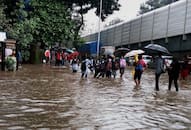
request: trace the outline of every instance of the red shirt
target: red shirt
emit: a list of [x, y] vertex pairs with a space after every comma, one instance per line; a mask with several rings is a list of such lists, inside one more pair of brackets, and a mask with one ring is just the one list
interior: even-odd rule
[[146, 68], [146, 64], [142, 58], [140, 61], [139, 59], [139, 63], [145, 68]]

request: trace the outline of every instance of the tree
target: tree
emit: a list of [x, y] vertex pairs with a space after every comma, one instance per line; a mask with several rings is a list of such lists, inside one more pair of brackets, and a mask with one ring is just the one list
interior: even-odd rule
[[[73, 13], [73, 19], [77, 22], [75, 22], [77, 26], [76, 25], [75, 32], [75, 42], [78, 38], [80, 29], [82, 29], [84, 24], [84, 19], [83, 15], [87, 13], [90, 10], [95, 8], [96, 10], [95, 12], [97, 16], [99, 16], [100, 8], [100, 0], [64, 0], [64, 1], [67, 6]], [[103, 0], [102, 12], [101, 19], [103, 21], [108, 17], [106, 16], [113, 14], [113, 12], [119, 10], [120, 4], [117, 2], [120, 0]]]
[[20, 45], [25, 46], [29, 46], [31, 49], [31, 55], [33, 58], [30, 59], [34, 59], [34, 54], [35, 56], [38, 49], [38, 45], [44, 48], [45, 46], [49, 47], [53, 44], [57, 42], [62, 44], [66, 47], [69, 40], [72, 44], [72, 42], [74, 38], [74, 29], [75, 27], [74, 20], [71, 19], [71, 13], [65, 8], [64, 3], [63, 1], [57, 0], [51, 1], [53, 0], [33, 0], [28, 3], [29, 8], [31, 9], [26, 8], [26, 3], [23, 1], [16, 1], [12, 8], [9, 5], [9, 0], [4, 2], [7, 6], [8, 7], [4, 10], [6, 13], [6, 17], [9, 22], [11, 26], [11, 28], [8, 32], [8, 36], [17, 40]]
[[[56, 42], [58, 39], [58, 42], [65, 40], [70, 40], [75, 41], [74, 46], [80, 40], [79, 31], [83, 27], [84, 21], [83, 15], [87, 13], [91, 9], [96, 8], [96, 14], [99, 15], [100, 0], [54, 0], [56, 1], [46, 0], [41, 1], [39, 0], [2, 0], [6, 6], [5, 13], [10, 25], [11, 25], [11, 29], [9, 35], [11, 37], [18, 39], [22, 44], [26, 45], [31, 42], [34, 43], [40, 42], [45, 44], [49, 44], [54, 41]], [[109, 15], [113, 13], [115, 10], [119, 10], [120, 5], [118, 4], [118, 0], [103, 0], [103, 6], [101, 18], [103, 20]], [[29, 10], [26, 9], [26, 2], [29, 4], [27, 4], [31, 9]]]
[[16, 12], [13, 11], [17, 8], [16, 1], [17, 0], [1, 0], [1, 5], [5, 7], [3, 7], [4, 9], [3, 10], [5, 15], [6, 13], [6, 18], [8, 21], [10, 25], [14, 25], [12, 24], [15, 23], [17, 19]]
[[9, 19], [8, 14], [7, 16], [7, 11], [9, 5], [10, 5], [9, 1], [10, 2], [9, 0], [6, 1], [7, 3], [6, 2], [5, 4], [5, 0], [1, 0], [0, 5], [0, 31], [6, 32], [10, 32], [8, 31], [10, 30], [12, 26], [11, 22], [12, 24], [13, 19]]
[[70, 14], [66, 9], [63, 2], [61, 1], [57, 1], [45, 0], [42, 2], [39, 0], [34, 0], [30, 2], [30, 4], [33, 9], [32, 11], [21, 10], [22, 7], [23, 9], [23, 3], [18, 3], [16, 4], [20, 7], [17, 11], [17, 15], [20, 17], [19, 20], [14, 25], [13, 29], [11, 33], [12, 37], [13, 37], [19, 40], [19, 42], [25, 45], [33, 43], [41, 43], [45, 45], [49, 46], [53, 43], [57, 42], [61, 43], [71, 40], [73, 40], [74, 28], [74, 23], [71, 18]]
[[153, 10], [161, 7], [172, 3], [177, 1], [179, 0], [148, 0], [148, 2], [147, 0], [145, 4], [143, 4], [145, 3], [141, 4], [139, 14], [144, 14], [145, 13]]
[[3, 3], [1, 3], [0, 8], [0, 31], [4, 31], [5, 25], [6, 27], [6, 21], [7, 23], [6, 18], [4, 11], [5, 8], [3, 7], [5, 7]]

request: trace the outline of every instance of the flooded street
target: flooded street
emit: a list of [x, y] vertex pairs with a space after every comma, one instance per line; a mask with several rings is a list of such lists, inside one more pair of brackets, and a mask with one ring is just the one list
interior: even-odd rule
[[89, 74], [87, 79], [80, 79], [80, 72], [73, 74], [71, 70], [62, 68], [51, 68], [45, 65], [27, 65], [17, 72], [0, 72], [0, 129], [5, 130], [54, 130], [52, 129], [61, 130], [130, 130], [137, 129], [146, 130], [150, 129], [157, 130], [165, 129], [182, 130], [186, 130], [191, 129], [191, 80], [185, 81], [181, 81], [180, 86], [180, 90], [177, 94], [173, 83], [171, 92], [167, 91], [168, 87], [168, 78], [167, 74], [162, 75], [160, 82], [160, 92], [154, 92], [155, 81], [154, 72], [151, 70], [147, 70], [143, 73], [141, 87], [136, 89], [132, 76], [131, 69], [127, 69], [123, 78], [121, 79], [118, 74], [116, 79], [109, 79], [105, 78], [101, 79], [94, 79], [92, 74]]

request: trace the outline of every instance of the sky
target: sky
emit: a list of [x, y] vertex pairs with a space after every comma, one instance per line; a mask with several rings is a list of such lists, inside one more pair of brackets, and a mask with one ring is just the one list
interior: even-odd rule
[[[127, 21], [132, 19], [136, 17], [137, 15], [141, 4], [146, 2], [148, 0], [119, 0], [119, 2], [121, 5], [120, 9], [119, 11], [115, 11], [114, 14], [110, 15], [104, 22], [101, 22], [101, 30], [103, 29], [104, 25], [108, 23], [114, 19], [118, 18], [124, 21]], [[91, 10], [84, 16], [85, 22], [85, 27], [83, 31], [82, 30], [82, 35], [85, 35], [97, 32], [98, 30], [99, 18], [94, 14], [95, 10]]]

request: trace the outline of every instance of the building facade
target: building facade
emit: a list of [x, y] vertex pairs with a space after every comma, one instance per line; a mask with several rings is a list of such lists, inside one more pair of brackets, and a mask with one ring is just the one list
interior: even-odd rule
[[[139, 16], [136, 18], [126, 22], [120, 23], [116, 25], [112, 26], [101, 31], [101, 36], [100, 41], [104, 46], [109, 45], [107, 46], [123, 47], [127, 47], [130, 49], [135, 49], [142, 48], [148, 44], [153, 43], [159, 44], [166, 47], [172, 54], [183, 55], [187, 54], [191, 54], [191, 0], [181, 0], [176, 2], [158, 9], [152, 11]], [[98, 33], [94, 33], [83, 37], [86, 41], [96, 41]]]

